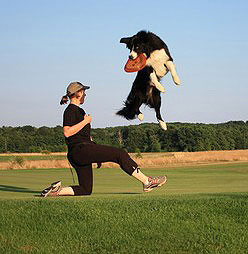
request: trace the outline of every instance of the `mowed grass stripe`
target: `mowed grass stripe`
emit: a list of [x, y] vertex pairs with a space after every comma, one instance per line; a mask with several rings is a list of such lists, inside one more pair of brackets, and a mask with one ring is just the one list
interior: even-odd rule
[[[165, 195], [183, 194], [206, 193], [239, 192], [248, 192], [248, 163], [237, 163], [233, 164], [224, 164], [212, 165], [156, 169], [141, 169], [146, 175], [168, 175], [168, 181], [165, 186], [154, 192], [149, 193], [149, 195], [157, 195], [157, 193]], [[21, 198], [36, 198], [40, 191], [52, 182], [62, 180], [63, 186], [72, 185], [72, 177], [69, 169], [33, 169], [31, 170], [6, 170], [0, 171], [0, 199]], [[147, 195], [142, 192], [142, 185], [133, 178], [128, 176], [121, 169], [94, 169], [94, 187], [92, 197], [99, 196], [105, 198], [106, 195], [120, 195], [125, 194], [126, 198], [132, 194], [141, 195]]]
[[246, 239], [248, 235], [247, 231], [248, 223], [247, 219], [248, 195], [244, 193], [230, 193], [228, 194], [206, 194], [167, 196], [158, 194], [154, 196], [148, 195], [132, 195], [127, 199], [123, 197], [112, 199], [111, 195], [106, 198], [99, 197], [91, 198], [87, 197], [81, 198], [40, 199], [32, 200], [1, 200], [0, 205], [0, 253], [7, 253], [140, 253], [246, 253], [248, 246]]

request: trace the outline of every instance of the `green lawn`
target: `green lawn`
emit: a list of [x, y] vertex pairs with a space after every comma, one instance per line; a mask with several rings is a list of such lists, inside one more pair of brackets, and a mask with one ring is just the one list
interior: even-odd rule
[[63, 184], [68, 185], [72, 183], [70, 171], [66, 169], [20, 170], [0, 171], [0, 253], [143, 253], [229, 253], [248, 253], [248, 163], [237, 163], [233, 164], [227, 164], [143, 170], [147, 175], [168, 175], [168, 183], [163, 187], [150, 193], [143, 193], [141, 184], [118, 169], [95, 169], [94, 193], [90, 196], [84, 197], [64, 197], [43, 199], [38, 197], [39, 191], [51, 182], [57, 180], [62, 180]]
[[[248, 163], [237, 163], [233, 164], [222, 164], [201, 166], [155, 169], [141, 169], [146, 175], [162, 175], [166, 174], [168, 177], [168, 182], [165, 187], [150, 193], [149, 196], [158, 195], [190, 194], [201, 193], [213, 193], [236, 192], [248, 192]], [[62, 180], [63, 185], [72, 185], [72, 177], [69, 169], [32, 169], [30, 170], [4, 170], [0, 171], [0, 199], [32, 198], [36, 198], [35, 195], [39, 194], [41, 190], [52, 182]], [[121, 169], [94, 169], [94, 188], [92, 197], [100, 197], [104, 198], [118, 194], [127, 194], [124, 196], [129, 196], [133, 193], [140, 195], [148, 195], [142, 193], [142, 185], [133, 178], [128, 176]]]

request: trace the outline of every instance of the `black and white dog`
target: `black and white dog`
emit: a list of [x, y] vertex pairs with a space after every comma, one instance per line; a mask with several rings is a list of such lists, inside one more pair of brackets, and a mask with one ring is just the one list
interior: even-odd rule
[[123, 108], [116, 113], [116, 114], [124, 117], [129, 120], [131, 120], [137, 117], [142, 121], [144, 116], [139, 109], [142, 104], [146, 104], [150, 107], [155, 109], [157, 119], [162, 129], [166, 130], [167, 127], [161, 116], [160, 110], [161, 104], [161, 92], [165, 92], [164, 86], [160, 83], [160, 79], [166, 75], [170, 71], [175, 84], [179, 85], [180, 81], [176, 71], [174, 63], [167, 46], [158, 36], [150, 32], [144, 31], [140, 31], [134, 36], [120, 39], [120, 43], [125, 43], [127, 47], [130, 51], [129, 58], [134, 60], [139, 54], [143, 53], [146, 57], [146, 66], [138, 72], [133, 84], [131, 91], [128, 96]]

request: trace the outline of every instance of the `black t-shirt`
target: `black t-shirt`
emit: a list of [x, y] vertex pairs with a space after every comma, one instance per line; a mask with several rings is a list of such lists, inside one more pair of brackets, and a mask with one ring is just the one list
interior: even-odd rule
[[[72, 126], [84, 120], [85, 112], [82, 108], [73, 104], [69, 104], [65, 110], [63, 116], [63, 126]], [[66, 144], [69, 146], [80, 143], [86, 142], [90, 142], [90, 132], [91, 128], [90, 124], [86, 124], [81, 130], [75, 134], [67, 138], [65, 137]]]

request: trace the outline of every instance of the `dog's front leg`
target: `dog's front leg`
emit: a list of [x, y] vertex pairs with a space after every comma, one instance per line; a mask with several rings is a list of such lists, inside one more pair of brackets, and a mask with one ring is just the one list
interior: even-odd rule
[[175, 66], [173, 62], [171, 61], [166, 61], [165, 64], [168, 69], [171, 73], [173, 80], [176, 85], [180, 85], [180, 80], [177, 74]]
[[165, 89], [163, 85], [158, 81], [155, 71], [154, 70], [151, 74], [150, 72], [150, 77], [151, 81], [153, 84], [160, 92], [165, 93]]

